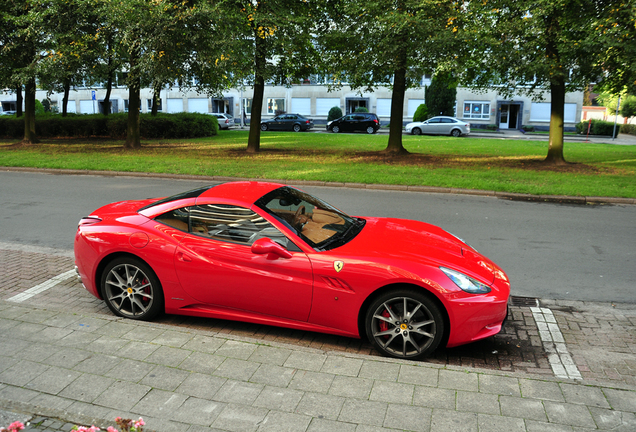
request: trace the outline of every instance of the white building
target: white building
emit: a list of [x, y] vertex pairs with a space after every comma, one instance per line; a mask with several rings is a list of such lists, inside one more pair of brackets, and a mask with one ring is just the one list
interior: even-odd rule
[[[266, 85], [262, 110], [263, 119], [273, 117], [278, 112], [298, 113], [313, 119], [316, 124], [325, 124], [329, 110], [336, 105], [346, 114], [353, 111], [358, 107], [364, 107], [378, 115], [385, 126], [390, 121], [391, 91], [387, 88], [379, 88], [372, 93], [361, 93], [346, 86], [338, 90], [329, 92], [326, 86], [319, 84], [301, 84], [288, 87]], [[509, 99], [502, 98], [495, 90], [478, 94], [466, 88], [457, 88], [456, 117], [471, 123], [473, 128], [495, 125], [501, 129], [518, 129], [528, 124], [538, 129], [548, 129], [550, 118], [550, 93], [543, 93], [543, 100], [520, 95]], [[183, 92], [178, 89], [166, 89], [161, 91], [160, 111], [169, 113], [184, 112], [212, 113], [219, 112], [230, 114], [240, 124], [242, 99], [245, 119], [249, 123], [253, 91], [249, 87], [243, 90], [235, 89], [223, 92], [223, 98], [210, 97], [191, 91]], [[99, 101], [103, 100], [106, 92], [104, 88], [86, 88], [71, 90], [66, 111], [81, 114], [90, 114], [100, 112]], [[570, 131], [581, 120], [583, 107], [583, 92], [566, 93], [565, 112], [565, 128]], [[407, 90], [404, 103], [404, 123], [411, 121], [417, 107], [424, 102], [424, 87]], [[124, 87], [116, 87], [111, 91], [112, 112], [127, 112], [128, 102], [128, 90]], [[16, 95], [5, 91], [0, 96], [3, 111], [16, 110]], [[150, 112], [152, 107], [152, 89], [141, 89], [142, 112]], [[61, 111], [63, 93], [55, 93], [49, 96], [52, 106], [56, 106]], [[35, 98], [42, 100], [47, 97], [46, 92], [38, 91]], [[430, 80], [424, 80], [422, 85], [429, 84]]]

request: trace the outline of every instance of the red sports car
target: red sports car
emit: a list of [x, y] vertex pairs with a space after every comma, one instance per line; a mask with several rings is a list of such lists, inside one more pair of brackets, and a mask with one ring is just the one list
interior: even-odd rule
[[257, 182], [232, 182], [201, 188], [166, 198], [118, 202], [102, 207], [80, 221], [75, 239], [76, 267], [86, 289], [98, 298], [104, 299], [113, 313], [123, 317], [148, 320], [162, 312], [251, 322], [354, 337], [367, 337], [378, 350], [389, 356], [412, 359], [428, 355], [441, 344], [451, 347], [489, 337], [499, 332], [506, 317], [510, 287], [508, 277], [498, 266], [456, 237], [435, 226], [417, 221], [388, 218], [352, 217], [317, 198], [298, 189], [280, 184]]

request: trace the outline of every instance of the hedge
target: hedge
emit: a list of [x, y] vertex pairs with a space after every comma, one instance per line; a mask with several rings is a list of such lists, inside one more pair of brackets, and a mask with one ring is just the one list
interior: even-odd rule
[[[36, 135], [40, 138], [73, 138], [106, 137], [117, 139], [125, 139], [127, 126], [127, 113], [105, 115], [100, 114], [88, 115], [70, 115], [66, 117], [59, 115], [48, 115], [36, 116]], [[159, 113], [155, 116], [144, 114], [140, 115], [140, 136], [145, 139], [160, 138], [188, 138], [212, 136], [218, 133], [218, 122], [216, 116], [194, 113], [185, 113], [169, 114]], [[18, 139], [24, 137], [24, 119], [13, 116], [1, 116], [0, 121], [0, 136], [4, 138], [14, 138]]]
[[[600, 120], [592, 119], [591, 122], [590, 132], [589, 130], [590, 135], [595, 135], [612, 136], [614, 128], [614, 123]], [[588, 132], [588, 125], [591, 121], [584, 121], [576, 124], [576, 133], [586, 135]], [[616, 124], [616, 135], [620, 132], [621, 125]]]

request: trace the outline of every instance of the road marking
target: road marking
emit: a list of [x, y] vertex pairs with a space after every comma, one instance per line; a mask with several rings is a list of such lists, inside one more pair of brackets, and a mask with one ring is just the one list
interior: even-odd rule
[[560, 378], [583, 379], [581, 374], [569, 353], [564, 339], [557, 322], [551, 310], [547, 308], [530, 307], [541, 338], [545, 350], [548, 354], [548, 360], [556, 377]]
[[50, 279], [25, 291], [14, 296], [8, 299], [8, 301], [20, 303], [55, 286], [61, 282], [66, 280], [72, 277], [76, 274], [74, 270], [69, 270]]

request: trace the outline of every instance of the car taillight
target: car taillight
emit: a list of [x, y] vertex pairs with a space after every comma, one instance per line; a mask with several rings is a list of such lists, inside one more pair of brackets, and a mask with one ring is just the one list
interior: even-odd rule
[[373, 119], [373, 120], [377, 125], [379, 122], [379, 120], [377, 119]]
[[310, 122], [310, 120], [306, 120], [306, 124], [309, 124]]
[[79, 221], [78, 226], [84, 226], [94, 224], [102, 221], [102, 219], [98, 217], [92, 216], [86, 216], [88, 217], [84, 217]]

